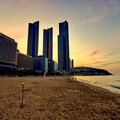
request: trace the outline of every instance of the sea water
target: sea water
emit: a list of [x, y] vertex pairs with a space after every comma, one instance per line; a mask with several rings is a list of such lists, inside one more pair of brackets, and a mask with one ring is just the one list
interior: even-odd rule
[[104, 88], [116, 93], [120, 93], [120, 75], [112, 75], [108, 76], [74, 76], [78, 79], [76, 80], [87, 83], [100, 87]]

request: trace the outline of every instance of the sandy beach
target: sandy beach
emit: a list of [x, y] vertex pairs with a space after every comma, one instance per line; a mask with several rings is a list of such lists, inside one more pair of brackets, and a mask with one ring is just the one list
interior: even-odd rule
[[[0, 78], [0, 120], [66, 120], [64, 119], [73, 120], [120, 120], [120, 94], [113, 93], [107, 90], [94, 86], [74, 80], [73, 79], [72, 77], [12, 77], [8, 78]], [[24, 94], [24, 107], [22, 108], [20, 107], [21, 101], [21, 89], [22, 85], [21, 84], [23, 81], [25, 85]]]

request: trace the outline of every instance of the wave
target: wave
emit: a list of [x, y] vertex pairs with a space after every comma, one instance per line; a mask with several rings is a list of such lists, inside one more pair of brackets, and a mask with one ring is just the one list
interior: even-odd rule
[[120, 86], [108, 85], [111, 87], [118, 89], [120, 89]]

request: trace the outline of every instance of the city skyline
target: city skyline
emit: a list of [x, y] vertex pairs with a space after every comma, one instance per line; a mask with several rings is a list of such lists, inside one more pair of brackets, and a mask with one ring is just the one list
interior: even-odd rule
[[40, 40], [39, 47], [39, 55], [42, 55], [43, 28], [48, 28], [52, 26], [54, 28], [53, 33], [53, 60], [57, 61], [57, 43], [58, 27], [58, 23], [67, 20], [70, 26], [70, 57], [74, 59], [75, 66], [88, 66], [101, 68], [106, 69], [113, 73], [113, 74], [120, 73], [120, 59], [119, 55], [120, 47], [120, 34], [119, 36], [120, 30], [120, 15], [119, 17], [120, 9], [120, 0], [113, 0], [76, 0], [72, 1], [70, 0], [62, 1], [55, 0], [57, 1], [51, 0], [34, 0], [36, 1], [28, 0], [24, 0], [26, 1], [20, 0], [19, 1], [13, 0], [1, 0], [0, 9], [1, 18], [0, 27], [0, 32], [1, 32], [15, 39], [18, 44], [18, 49], [23, 53], [27, 54], [27, 43], [28, 27], [28, 23], [38, 20], [40, 21], [40, 32], [39, 30], [40, 37], [39, 42]]

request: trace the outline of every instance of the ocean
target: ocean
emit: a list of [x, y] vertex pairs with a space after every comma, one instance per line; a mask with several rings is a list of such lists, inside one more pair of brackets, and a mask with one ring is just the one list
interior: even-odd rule
[[120, 75], [111, 75], [109, 76], [74, 76], [78, 79], [76, 80], [87, 83], [100, 87], [107, 89], [113, 92], [118, 93], [120, 94]]

